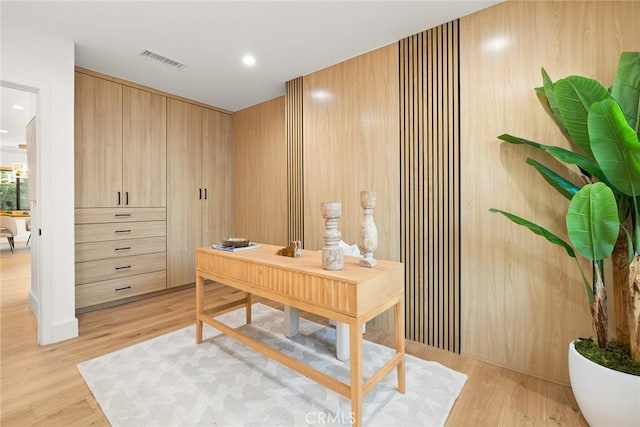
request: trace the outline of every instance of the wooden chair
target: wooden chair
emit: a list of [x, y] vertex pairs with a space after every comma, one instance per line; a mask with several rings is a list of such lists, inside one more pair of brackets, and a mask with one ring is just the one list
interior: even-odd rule
[[30, 219], [26, 219], [25, 224], [25, 228], [29, 233], [28, 239], [26, 243], [26, 245], [29, 245], [30, 240], [31, 236], [31, 221]]
[[4, 216], [0, 216], [0, 238], [5, 237], [7, 238], [10, 248], [10, 249], [13, 254], [15, 246], [14, 241], [14, 237], [18, 234], [17, 229], [17, 225], [15, 219], [10, 217]]

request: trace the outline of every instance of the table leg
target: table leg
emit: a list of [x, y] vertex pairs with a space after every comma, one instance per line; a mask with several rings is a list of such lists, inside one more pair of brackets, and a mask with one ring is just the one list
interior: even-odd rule
[[201, 319], [201, 315], [203, 311], [204, 285], [204, 278], [196, 272], [196, 341], [199, 345], [202, 341], [202, 333], [203, 323]]
[[349, 360], [350, 356], [349, 345], [349, 325], [350, 324], [338, 321], [336, 323], [336, 355], [337, 359], [341, 361], [345, 361]]
[[252, 294], [251, 294], [247, 292], [246, 295], [246, 324], [251, 324], [252, 322]]
[[291, 338], [298, 334], [299, 330], [299, 310], [293, 307], [284, 305], [285, 337]]
[[363, 399], [363, 374], [362, 363], [363, 355], [362, 351], [363, 343], [363, 337], [361, 331], [361, 324], [356, 318], [349, 326], [350, 350], [351, 355], [350, 366], [350, 380], [352, 416], [353, 425], [357, 427], [361, 427], [363, 419], [362, 407]]
[[404, 318], [404, 301], [401, 299], [394, 307], [395, 337], [396, 335], [396, 353], [402, 353], [403, 357], [397, 367], [398, 388], [399, 392], [404, 394], [406, 386], [405, 379], [405, 360], [404, 356], [405, 350], [405, 341]]

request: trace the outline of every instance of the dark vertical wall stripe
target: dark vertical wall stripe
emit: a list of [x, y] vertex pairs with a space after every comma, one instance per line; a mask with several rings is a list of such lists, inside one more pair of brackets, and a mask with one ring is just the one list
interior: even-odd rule
[[286, 125], [287, 149], [288, 183], [287, 195], [288, 201], [288, 241], [297, 240], [304, 242], [304, 229], [303, 164], [303, 78], [299, 77], [286, 83], [285, 113]]
[[400, 113], [401, 205], [401, 256], [405, 266], [406, 292], [406, 329], [408, 338], [450, 351], [460, 352], [460, 240], [459, 236], [460, 222], [459, 75], [459, 22], [457, 20], [409, 37], [399, 42]]

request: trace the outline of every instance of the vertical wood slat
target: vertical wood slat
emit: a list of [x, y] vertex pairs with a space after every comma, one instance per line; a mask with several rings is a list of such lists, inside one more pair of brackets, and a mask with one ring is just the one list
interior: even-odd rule
[[287, 195], [288, 205], [288, 241], [299, 240], [304, 244], [304, 231], [303, 158], [303, 78], [299, 77], [286, 82], [285, 115], [286, 122], [288, 181]]
[[456, 20], [399, 41], [400, 114], [401, 199], [401, 259], [405, 266], [406, 306], [405, 317], [407, 337], [445, 350], [460, 352], [460, 210], [459, 89], [459, 54], [458, 41], [459, 21]]

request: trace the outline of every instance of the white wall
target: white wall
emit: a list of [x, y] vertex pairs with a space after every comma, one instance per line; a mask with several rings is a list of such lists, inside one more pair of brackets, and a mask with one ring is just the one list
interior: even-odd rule
[[[74, 41], [53, 38], [14, 27], [10, 23], [2, 22], [1, 31], [1, 66], [0, 77], [4, 85], [10, 83], [38, 89], [38, 201], [32, 209], [33, 232], [32, 243], [32, 259], [40, 264], [40, 288], [38, 292], [37, 310], [39, 327], [38, 338], [40, 344], [47, 344], [78, 336], [78, 325], [75, 315], [74, 262], [74, 69]], [[42, 229], [42, 235], [38, 237], [37, 228]]]
[[0, 166], [11, 167], [13, 163], [27, 163], [27, 157], [26, 150], [23, 150], [11, 147], [4, 147], [0, 149]]

